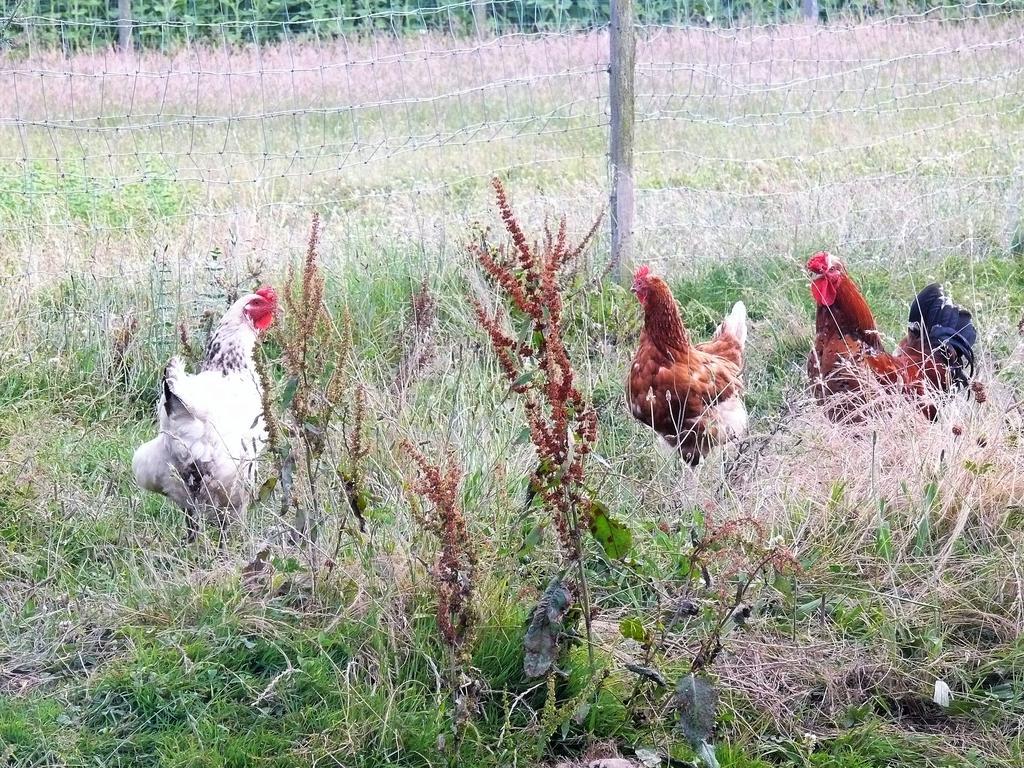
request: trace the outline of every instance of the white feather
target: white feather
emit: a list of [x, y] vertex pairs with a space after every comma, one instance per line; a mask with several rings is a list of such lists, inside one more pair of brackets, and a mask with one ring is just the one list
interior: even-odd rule
[[936, 679], [933, 692], [933, 701], [940, 706], [948, 708], [953, 697], [950, 687], [942, 679]]
[[[226, 372], [212, 367], [195, 374], [188, 374], [179, 358], [172, 359], [165, 370], [165, 386], [181, 404], [174, 401], [168, 409], [166, 391], [162, 392], [157, 411], [159, 434], [136, 450], [132, 461], [133, 472], [141, 488], [165, 495], [183, 508], [207, 506], [223, 510], [244, 511], [254, 491], [255, 462], [268, 440], [263, 415], [261, 385], [252, 365], [251, 355], [257, 333], [242, 315], [241, 309], [250, 297], [242, 297], [226, 314], [218, 327], [215, 338], [234, 345], [242, 355], [241, 366]], [[205, 484], [200, 499], [186, 485], [185, 480], [194, 465], [200, 466]]]
[[715, 410], [717, 420], [726, 430], [730, 439], [739, 438], [746, 434], [748, 425], [748, 414], [741, 397], [735, 396], [719, 403]]
[[738, 342], [741, 348], [744, 348], [747, 334], [747, 312], [743, 301], [738, 301], [733, 307], [729, 315], [728, 314], [718, 329], [718, 335], [724, 332], [733, 336]]

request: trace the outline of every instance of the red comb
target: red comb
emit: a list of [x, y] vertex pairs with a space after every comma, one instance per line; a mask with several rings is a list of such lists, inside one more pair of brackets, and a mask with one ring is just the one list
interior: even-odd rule
[[807, 265], [810, 269], [814, 265], [824, 267], [823, 262], [827, 263], [829, 253], [824, 251], [820, 251], [813, 254], [808, 260]]
[[264, 285], [255, 291], [256, 294], [262, 297], [266, 300], [273, 303], [277, 303], [277, 295], [274, 289], [269, 285]]
[[648, 265], [643, 265], [638, 267], [634, 275], [634, 279], [644, 279], [648, 277], [650, 272], [650, 269]]

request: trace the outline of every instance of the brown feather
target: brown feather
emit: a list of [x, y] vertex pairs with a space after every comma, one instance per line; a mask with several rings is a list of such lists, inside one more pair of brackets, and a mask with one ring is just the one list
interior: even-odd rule
[[[807, 370], [816, 400], [824, 407], [829, 418], [838, 421], [857, 421], [877, 391], [902, 392], [913, 400], [920, 400], [924, 394], [921, 362], [911, 354], [890, 355], [883, 347], [873, 315], [865, 299], [851, 278], [844, 273], [836, 283], [836, 299], [830, 306], [818, 305], [816, 317], [816, 334], [814, 348], [808, 359]], [[928, 418], [934, 418], [935, 410], [933, 403], [920, 402], [920, 407]]]
[[725, 441], [729, 435], [716, 418], [716, 408], [725, 400], [741, 394], [742, 348], [738, 340], [723, 332], [710, 341], [696, 345], [691, 344], [675, 301], [663, 279], [652, 277], [644, 308], [645, 319], [638, 349], [634, 357], [627, 385], [627, 395], [633, 416], [650, 427], [680, 452], [686, 461], [694, 465], [713, 447]]

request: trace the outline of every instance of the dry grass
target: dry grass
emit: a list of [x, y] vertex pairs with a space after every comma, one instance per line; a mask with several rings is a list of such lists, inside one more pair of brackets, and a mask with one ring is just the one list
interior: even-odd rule
[[[560, 562], [552, 535], [524, 553], [523, 499], [538, 458], [519, 433], [526, 421], [467, 299], [482, 280], [466, 249], [478, 223], [500, 232], [486, 179], [502, 172], [524, 231], [565, 212], [568, 232], [583, 233], [605, 201], [603, 35], [513, 37], [472, 46], [429, 35], [417, 39], [139, 56], [36, 57], [0, 63], [0, 298], [0, 622], [0, 735], [39, 747], [23, 764], [156, 764], [162, 756], [195, 766], [238, 749], [240, 763], [268, 753], [295, 764], [387, 765], [415, 755], [426, 766], [450, 758], [452, 692], [466, 680], [447, 680], [430, 583], [437, 541], [416, 522], [402, 437], [429, 437], [418, 449], [457, 456], [459, 524], [445, 535], [474, 543], [471, 700], [480, 703], [459, 743], [464, 765], [526, 764], [544, 733], [575, 754], [606, 755], [647, 743], [682, 749], [654, 686], [631, 698], [635, 680], [623, 667], [648, 655], [618, 627], [624, 617], [656, 629], [685, 594], [710, 610], [730, 577], [726, 557], [711, 563], [712, 591], [681, 575], [699, 519], [759, 521], [801, 560], [801, 572], [754, 583], [746, 629], [729, 629], [711, 673], [725, 693], [719, 740], [722, 765], [811, 761], [846, 768], [851, 750], [870, 764], [958, 765], [973, 748], [977, 764], [1007, 766], [1021, 757], [1024, 510], [1021, 446], [1024, 351], [1018, 333], [1024, 283], [1008, 248], [1021, 211], [1019, 18], [953, 25], [931, 22], [740, 30], [650, 30], [640, 47], [638, 258], [664, 266], [696, 336], [710, 329], [738, 297], [751, 308], [747, 393], [755, 432], [692, 473], [659, 454], [622, 406], [622, 380], [639, 328], [639, 309], [623, 290], [598, 280], [606, 259], [603, 241], [583, 256], [579, 286], [561, 305], [565, 347], [581, 396], [597, 410], [598, 440], [586, 474], [592, 490], [633, 533], [632, 560], [622, 564], [581, 542], [594, 606], [595, 664], [610, 674], [591, 692], [586, 648], [569, 651], [556, 705], [522, 679], [522, 622]], [[310, 579], [310, 558], [270, 538], [280, 526], [275, 498], [258, 505], [222, 561], [211, 541], [182, 552], [176, 512], [133, 489], [126, 462], [151, 425], [156, 376], [185, 324], [194, 344], [232, 286], [261, 277], [278, 284], [304, 257], [311, 207], [323, 213], [317, 290], [332, 318], [352, 317], [346, 392], [359, 393], [362, 519], [354, 522], [344, 479], [356, 404], [331, 412], [318, 475], [302, 499], [321, 501], [323, 572]], [[925, 424], [900, 401], [853, 429], [829, 424], [802, 390], [812, 319], [800, 263], [819, 244], [844, 253], [890, 339], [900, 335], [910, 297], [928, 279], [945, 279], [980, 327], [986, 402], [951, 401], [936, 424]], [[674, 682], [706, 639], [706, 614], [684, 620], [650, 661]], [[941, 712], [928, 704], [936, 678], [949, 683], [957, 706]], [[465, 585], [447, 568], [448, 602]], [[561, 709], [584, 698], [595, 705], [585, 714]]]
[[[486, 205], [486, 180], [496, 172], [536, 188], [539, 201], [559, 211], [594, 210], [604, 203], [607, 106], [603, 69], [604, 32], [585, 35], [512, 36], [474, 43], [433, 35], [391, 40], [290, 43], [256, 50], [190, 48], [173, 55], [37, 54], [0, 63], [0, 139], [0, 199], [12, 198], [8, 219], [17, 223], [0, 250], [0, 260], [33, 277], [91, 263], [104, 275], [144, 265], [167, 246], [170, 263], [193, 263], [197, 253], [223, 245], [228, 224], [237, 234], [234, 247], [263, 251], [279, 264], [291, 234], [304, 229], [309, 205], [342, 222], [341, 237], [447, 250], [458, 247], [458, 234]], [[1020, 25], [1013, 15], [956, 24], [924, 19], [854, 25], [758, 27], [727, 31], [692, 28], [647, 30], [638, 48], [638, 247], [670, 268], [743, 253], [759, 259], [799, 247], [838, 242], [904, 263], [923, 253], [936, 256], [1008, 243], [1021, 217]], [[102, 207], [127, 205], [125, 185], [141, 185], [140, 195], [159, 182], [186, 196], [140, 216], [153, 221], [132, 236]], [[91, 217], [69, 213], [63, 198], [76, 195]], [[525, 225], [540, 223], [527, 209]]]

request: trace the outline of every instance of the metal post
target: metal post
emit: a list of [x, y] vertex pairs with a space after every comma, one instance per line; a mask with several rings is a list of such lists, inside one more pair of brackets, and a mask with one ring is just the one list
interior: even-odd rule
[[610, 103], [611, 229], [611, 259], [612, 273], [621, 284], [628, 285], [632, 251], [634, 208], [633, 146], [635, 109], [634, 98], [635, 53], [634, 0], [611, 0], [610, 49]]
[[132, 21], [131, 0], [118, 0], [118, 46], [121, 51], [129, 51], [132, 46], [131, 40], [132, 32]]
[[805, 21], [816, 24], [819, 19], [819, 5], [818, 0], [802, 0], [802, 15]]

